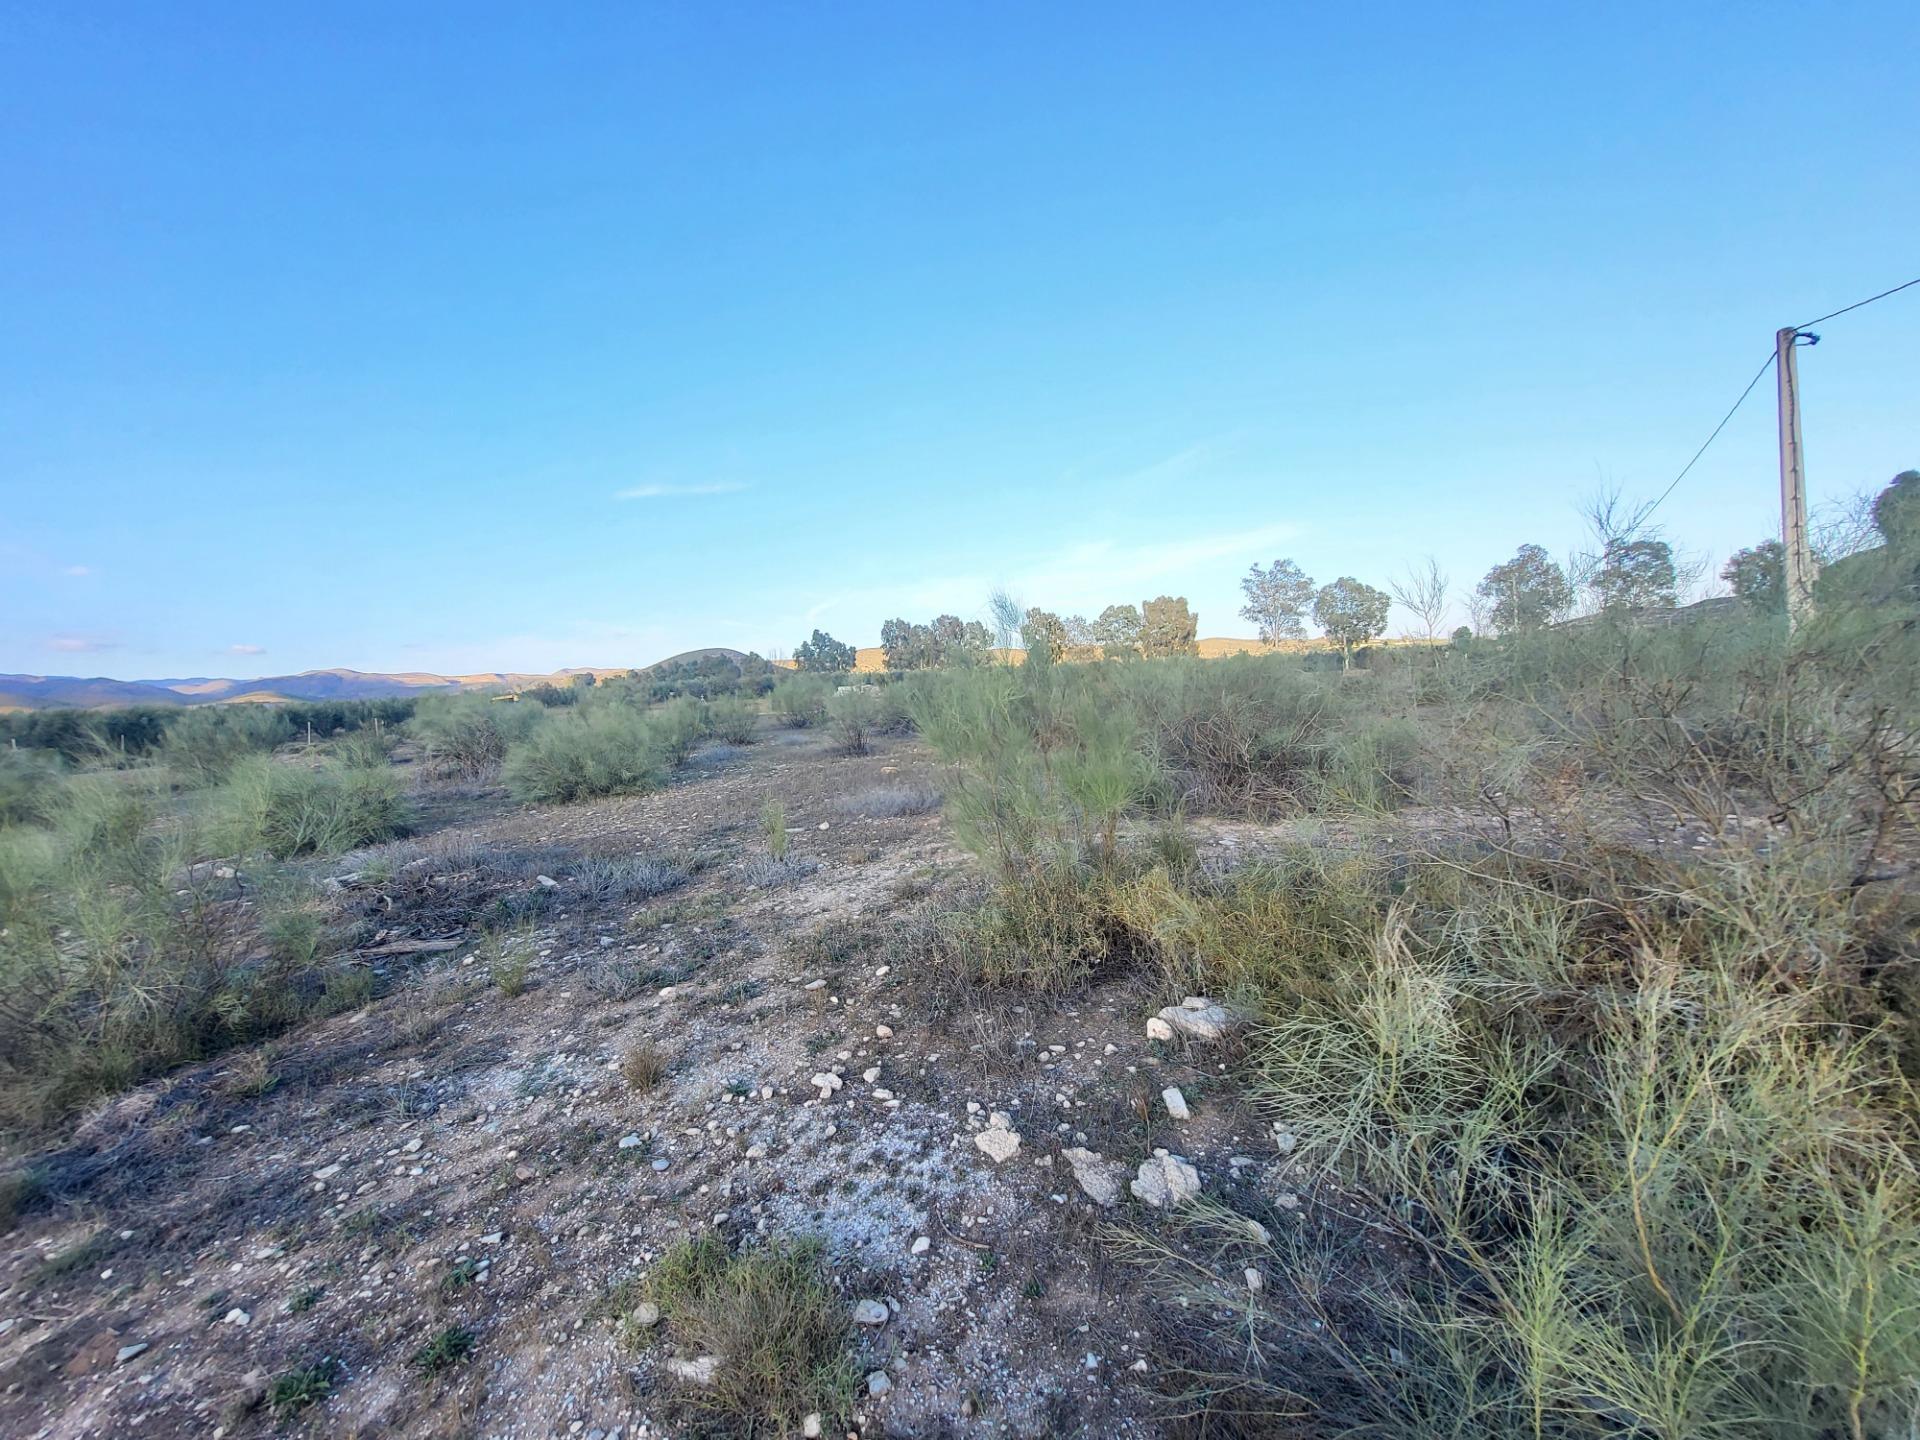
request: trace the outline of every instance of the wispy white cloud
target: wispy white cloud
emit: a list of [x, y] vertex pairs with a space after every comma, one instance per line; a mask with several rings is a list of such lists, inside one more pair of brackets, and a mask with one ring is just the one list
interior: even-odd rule
[[614, 499], [623, 501], [717, 495], [737, 493], [750, 488], [744, 481], [714, 481], [690, 483], [647, 483], [619, 490], [614, 495]]
[[72, 564], [62, 568], [61, 573], [65, 576], [75, 578], [83, 578], [91, 576], [94, 572], [92, 567], [82, 564]]
[[76, 654], [104, 652], [120, 648], [120, 642], [106, 637], [65, 634], [48, 637], [47, 648], [55, 652]]
[[257, 644], [236, 643], [227, 647], [225, 653], [238, 656], [260, 656], [267, 653], [265, 647]]

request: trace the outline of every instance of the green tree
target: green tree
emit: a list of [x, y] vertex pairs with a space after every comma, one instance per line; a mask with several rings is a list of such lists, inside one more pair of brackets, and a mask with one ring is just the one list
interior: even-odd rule
[[1908, 470], [1896, 476], [1874, 501], [1872, 511], [1873, 525], [1895, 551], [1903, 551], [1920, 544], [1920, 471]]
[[1256, 625], [1261, 642], [1270, 644], [1282, 639], [1301, 639], [1306, 637], [1305, 618], [1315, 596], [1314, 583], [1292, 559], [1281, 558], [1264, 569], [1256, 562], [1241, 583], [1247, 602], [1238, 613]]
[[1501, 635], [1542, 628], [1565, 615], [1572, 605], [1572, 588], [1564, 571], [1539, 545], [1526, 544], [1508, 561], [1491, 569], [1475, 589], [1484, 605], [1487, 625]]
[[1140, 645], [1143, 654], [1149, 657], [1160, 657], [1197, 654], [1197, 618], [1190, 608], [1186, 597], [1162, 596], [1143, 603], [1141, 614]]
[[1344, 669], [1350, 668], [1353, 649], [1382, 634], [1386, 628], [1391, 602], [1389, 594], [1350, 577], [1342, 577], [1318, 590], [1313, 602], [1312, 615], [1329, 640], [1341, 647]]
[[893, 672], [931, 668], [938, 663], [938, 648], [933, 631], [928, 626], [913, 624], [903, 619], [890, 619], [881, 627], [881, 645], [884, 652], [886, 669]]
[[824, 673], [852, 671], [857, 659], [857, 652], [853, 646], [840, 642], [825, 632], [815, 628], [809, 640], [797, 647], [793, 657], [801, 671]]
[[975, 665], [985, 660], [992, 645], [992, 636], [980, 621], [964, 622], [954, 615], [941, 615], [932, 622], [933, 663], [943, 668]]
[[1137, 606], [1127, 604], [1107, 606], [1092, 624], [1093, 640], [1100, 645], [1106, 658], [1110, 659], [1137, 656], [1140, 650], [1141, 616]]
[[1768, 539], [1755, 546], [1737, 551], [1727, 562], [1720, 573], [1721, 578], [1729, 584], [1735, 596], [1753, 610], [1763, 613], [1779, 613], [1785, 609], [1784, 548], [1780, 540]]
[[1059, 660], [1065, 651], [1067, 640], [1065, 624], [1057, 614], [1036, 608], [1028, 608], [1021, 629], [1021, 637], [1029, 664], [1050, 664]]
[[1677, 602], [1677, 577], [1670, 544], [1663, 540], [1614, 538], [1607, 541], [1591, 585], [1605, 611], [1650, 608], [1673, 608]]

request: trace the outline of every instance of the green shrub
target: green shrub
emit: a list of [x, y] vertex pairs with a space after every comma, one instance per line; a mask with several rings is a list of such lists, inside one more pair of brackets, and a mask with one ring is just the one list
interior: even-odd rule
[[670, 745], [650, 719], [628, 704], [581, 705], [555, 713], [541, 726], [509, 751], [503, 773], [510, 790], [523, 801], [568, 802], [605, 795], [646, 793], [665, 784], [671, 769]]
[[706, 709], [701, 702], [689, 697], [680, 697], [663, 703], [647, 712], [646, 723], [655, 735], [661, 751], [671, 766], [677, 767], [685, 763], [701, 740], [709, 733]]
[[242, 757], [263, 754], [294, 738], [292, 726], [278, 708], [268, 705], [236, 704], [197, 706], [184, 710], [169, 724], [160, 751], [162, 761], [179, 784], [203, 786], [219, 783]]
[[63, 768], [58, 752], [50, 750], [0, 748], [0, 826], [45, 818], [56, 788], [62, 783]]
[[502, 764], [511, 745], [527, 740], [538, 729], [548, 713], [538, 703], [505, 700], [481, 694], [421, 697], [407, 729], [425, 748], [430, 758], [457, 773], [472, 777], [490, 774]]
[[409, 812], [400, 780], [388, 770], [316, 768], [278, 762], [267, 756], [252, 756], [236, 762], [212, 802], [215, 832], [230, 854], [266, 853], [278, 858], [339, 853], [386, 840], [405, 832]]
[[772, 712], [786, 727], [798, 729], [817, 725], [825, 718], [827, 704], [834, 691], [832, 683], [824, 677], [803, 674], [777, 680], [769, 701]]
[[0, 828], [0, 1133], [33, 1134], [82, 1103], [180, 1063], [260, 1038], [339, 1003], [340, 977], [371, 977], [332, 958], [330, 938], [303, 882], [279, 877], [269, 865], [249, 866], [250, 905], [235, 903], [232, 881], [219, 879], [201, 858], [211, 849], [190, 815], [173, 814], [163, 793], [130, 774], [78, 776], [48, 828]]
[[865, 754], [868, 748], [868, 737], [875, 729], [881, 717], [881, 703], [874, 687], [861, 685], [847, 688], [836, 693], [828, 700], [826, 710], [828, 724], [841, 753], [849, 756]]
[[753, 706], [740, 698], [728, 698], [711, 702], [707, 708], [707, 724], [712, 734], [729, 744], [744, 745], [753, 743], [758, 737], [758, 716]]

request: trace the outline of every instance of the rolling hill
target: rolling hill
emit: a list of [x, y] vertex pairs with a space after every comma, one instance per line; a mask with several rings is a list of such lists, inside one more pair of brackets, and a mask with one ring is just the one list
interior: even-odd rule
[[592, 674], [598, 681], [625, 675], [632, 669], [648, 670], [674, 663], [723, 656], [742, 659], [742, 652], [721, 646], [683, 652], [645, 667], [571, 667], [550, 673], [488, 672], [447, 676], [424, 672], [367, 672], [338, 668], [245, 679], [211, 677], [135, 680], [89, 677], [0, 674], [0, 709], [94, 708], [129, 705], [181, 706], [214, 703], [257, 703], [279, 701], [379, 699], [471, 690], [516, 690], [543, 683], [567, 685], [575, 675]]

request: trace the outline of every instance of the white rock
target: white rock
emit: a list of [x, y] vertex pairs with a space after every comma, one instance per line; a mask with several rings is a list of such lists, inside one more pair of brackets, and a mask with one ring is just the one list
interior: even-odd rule
[[638, 1134], [627, 1134], [618, 1143], [618, 1149], [626, 1150], [640, 1147], [644, 1142]]
[[885, 1370], [877, 1370], [868, 1374], [866, 1381], [869, 1397], [878, 1398], [883, 1397], [891, 1392], [892, 1384], [891, 1380]]
[[1173, 1039], [1174, 1031], [1170, 1024], [1158, 1016], [1148, 1018], [1146, 1025], [1146, 1032], [1149, 1038], [1154, 1040], [1167, 1041]]
[[877, 1084], [883, 1069], [879, 1066], [873, 1066], [863, 1072], [863, 1082], [869, 1085]]
[[1197, 1198], [1201, 1188], [1197, 1170], [1183, 1158], [1171, 1155], [1166, 1150], [1155, 1150], [1153, 1157], [1140, 1163], [1137, 1178], [1130, 1183], [1130, 1192], [1154, 1208], [1169, 1208]]
[[874, 1299], [862, 1299], [855, 1305], [852, 1318], [855, 1324], [863, 1326], [876, 1327], [885, 1325], [890, 1317], [889, 1309], [885, 1303]]
[[910, 1246], [910, 1253], [916, 1256], [923, 1255], [929, 1251], [932, 1242], [929, 1237], [923, 1235], [916, 1238]]
[[1162, 1008], [1157, 1018], [1174, 1030], [1195, 1040], [1212, 1043], [1226, 1039], [1231, 1033], [1245, 1023], [1244, 1017], [1220, 1003], [1203, 997], [1190, 996], [1185, 998], [1180, 1006]]
[[1253, 1293], [1260, 1293], [1264, 1287], [1263, 1277], [1259, 1271], [1252, 1267], [1247, 1267], [1244, 1272], [1245, 1282], [1249, 1291]]
[[340, 1164], [334, 1163], [312, 1172], [313, 1178], [318, 1181], [326, 1181], [332, 1178], [340, 1172], [342, 1168]]
[[841, 1077], [831, 1072], [818, 1072], [811, 1077], [810, 1084], [821, 1092], [821, 1098], [828, 1098], [835, 1092], [842, 1088], [844, 1082]]
[[712, 1385], [719, 1362], [718, 1356], [704, 1355], [692, 1360], [675, 1358], [667, 1359], [665, 1368], [672, 1376], [684, 1382], [703, 1386]]
[[1191, 1119], [1191, 1111], [1179, 1087], [1168, 1087], [1162, 1090], [1162, 1099], [1168, 1112], [1173, 1119], [1183, 1121]]
[[802, 1434], [805, 1440], [818, 1440], [822, 1436], [824, 1423], [822, 1415], [817, 1411], [804, 1417], [802, 1428]]
[[1126, 1168], [1118, 1162], [1107, 1162], [1097, 1153], [1080, 1146], [1063, 1151], [1063, 1156], [1072, 1169], [1074, 1178], [1084, 1193], [1103, 1207], [1112, 1207], [1121, 1199], [1121, 1186]]
[[997, 1164], [1003, 1164], [1014, 1157], [1020, 1148], [1021, 1138], [1018, 1133], [1004, 1126], [997, 1124], [975, 1134], [974, 1142], [977, 1147]]
[[894, 1032], [890, 1026], [884, 1024], [876, 1025], [875, 1031], [876, 1037], [880, 1039], [890, 1039], [894, 1037]]
[[223, 1318], [223, 1323], [244, 1327], [250, 1325], [251, 1317], [249, 1313], [243, 1309], [236, 1307], [229, 1310]]
[[559, 888], [559, 882], [552, 878], [543, 874], [536, 875], [536, 883], [545, 889], [552, 889]]
[[150, 1347], [149, 1343], [141, 1342], [122, 1347], [116, 1352], [116, 1363], [123, 1364], [146, 1352]]

